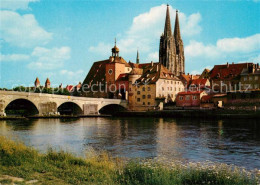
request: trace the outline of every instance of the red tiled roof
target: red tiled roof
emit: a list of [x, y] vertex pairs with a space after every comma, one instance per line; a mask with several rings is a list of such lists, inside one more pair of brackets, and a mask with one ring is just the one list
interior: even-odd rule
[[202, 102], [206, 102], [210, 100], [212, 100], [210, 99], [214, 96], [212, 95], [206, 95], [202, 96], [201, 100]]
[[119, 75], [116, 81], [128, 81], [129, 73], [123, 73]]
[[38, 76], [35, 81], [35, 84], [40, 84], [40, 82], [38, 78]]
[[191, 81], [191, 85], [201, 86], [205, 86], [208, 80], [209, 79], [196, 79]]
[[241, 63], [237, 64], [233, 64], [215, 65], [214, 67], [211, 71], [210, 73], [210, 77], [211, 79], [224, 80], [230, 80], [235, 78], [239, 76], [243, 70], [244, 68], [248, 68], [248, 67], [253, 65], [253, 63]]
[[175, 76], [165, 67], [160, 63], [146, 63], [139, 66], [143, 68], [143, 73], [141, 77], [138, 80], [137, 78], [137, 82], [149, 83], [149, 84], [157, 82], [158, 79], [166, 79], [171, 80], [176, 79], [174, 80], [178, 80], [180, 79]]
[[72, 85], [67, 85], [66, 88], [69, 92], [72, 90], [73, 90], [74, 86]]

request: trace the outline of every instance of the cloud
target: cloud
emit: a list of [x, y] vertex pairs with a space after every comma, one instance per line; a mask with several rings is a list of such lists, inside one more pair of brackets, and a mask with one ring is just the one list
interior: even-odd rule
[[213, 58], [217, 58], [225, 56], [239, 55], [248, 53], [252, 53], [258, 51], [260, 51], [260, 34], [256, 34], [251, 36], [243, 38], [226, 38], [218, 40], [215, 45], [210, 44], [206, 45], [201, 42], [194, 41], [194, 40], [190, 41], [188, 45], [185, 48], [185, 55], [190, 58], [194, 57]]
[[31, 69], [53, 69], [58, 68], [63, 66], [64, 61], [70, 59], [70, 53], [71, 51], [69, 47], [54, 48], [50, 49], [45, 48], [41, 47], [36, 47], [33, 51], [31, 55], [34, 61], [35, 62], [32, 62], [27, 66]]
[[96, 53], [104, 55], [109, 55], [111, 50], [112, 46], [103, 42], [101, 42], [96, 46], [91, 46], [89, 49], [90, 52]]
[[30, 55], [20, 54], [14, 54], [2, 55], [0, 52], [0, 62], [11, 62], [24, 61], [28, 61], [30, 59]]
[[48, 43], [52, 38], [52, 33], [50, 33], [46, 31], [41, 27], [40, 26], [34, 16], [35, 15], [29, 14], [21, 15], [15, 12], [9, 11], [0, 11], [1, 16], [0, 17], [1, 26], [0, 29], [0, 39], [12, 45], [20, 47], [32, 47], [44, 45]]
[[[123, 36], [118, 40], [117, 44], [120, 49], [121, 53], [126, 54], [132, 54], [136, 53], [137, 48], [139, 48], [140, 52], [148, 54], [154, 52], [155, 46], [156, 44], [156, 50], [158, 47], [158, 41], [164, 29], [166, 10], [166, 5], [162, 4], [164, 5], [153, 7], [147, 12], [141, 14], [133, 18], [132, 24], [128, 30], [123, 34], [119, 34]], [[199, 24], [201, 20], [201, 14], [197, 13], [189, 15], [189, 16], [179, 11], [179, 17], [182, 35], [185, 37], [189, 37], [200, 33], [202, 29]], [[99, 53], [101, 49], [104, 53], [104, 51], [109, 48], [106, 47], [110, 45], [109, 50], [112, 46], [111, 44], [100, 43], [96, 46], [89, 47], [89, 51]], [[172, 32], [174, 29], [175, 15], [175, 11], [170, 5], [170, 9], [172, 28]]]
[[20, 9], [24, 10], [29, 9], [29, 3], [34, 2], [39, 2], [39, 0], [1, 0], [0, 7], [0, 9], [11, 10], [15, 10]]
[[159, 53], [157, 52], [152, 52], [154, 53], [149, 53], [147, 58], [147, 62], [151, 61], [155, 61], [155, 62], [159, 61]]

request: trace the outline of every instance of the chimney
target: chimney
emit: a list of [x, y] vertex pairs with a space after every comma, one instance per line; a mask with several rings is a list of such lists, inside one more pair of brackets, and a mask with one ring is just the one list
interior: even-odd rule
[[187, 75], [190, 75], [188, 72]]
[[257, 68], [259, 68], [259, 63], [257, 63]]
[[227, 68], [229, 68], [229, 63], [227, 61]]
[[157, 64], [156, 69], [156, 71], [159, 71], [159, 64]]
[[231, 63], [234, 65], [234, 62]]
[[151, 66], [153, 66], [153, 61], [151, 61]]

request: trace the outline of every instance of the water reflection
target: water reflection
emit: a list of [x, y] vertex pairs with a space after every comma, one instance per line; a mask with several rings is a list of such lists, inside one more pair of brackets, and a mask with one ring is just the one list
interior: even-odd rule
[[214, 120], [186, 119], [141, 118], [83, 118], [81, 119], [52, 119], [30, 120], [4, 121], [0, 121], [0, 135], [4, 135], [15, 139], [22, 140], [26, 145], [33, 146], [44, 152], [50, 147], [69, 151], [79, 155], [84, 155], [86, 151], [93, 148], [96, 150], [106, 150], [115, 156], [148, 158], [161, 156], [162, 157], [187, 161], [203, 161], [207, 160], [219, 162], [230, 163], [249, 168], [260, 168], [260, 164], [259, 160], [260, 154], [260, 124], [258, 120]]

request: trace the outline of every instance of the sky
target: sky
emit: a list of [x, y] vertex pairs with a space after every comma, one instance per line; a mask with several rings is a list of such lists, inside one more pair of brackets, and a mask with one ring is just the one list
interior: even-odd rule
[[204, 68], [212, 68], [217, 64], [249, 62], [260, 63], [260, 0], [244, 1], [218, 1], [178, 0], [172, 1], [144, 0], [29, 0], [0, 0], [0, 87], [11, 88], [19, 85], [32, 86], [37, 76], [43, 85], [48, 76], [53, 86], [72, 84], [76, 84], [83, 81], [92, 65], [96, 61], [108, 59], [111, 54], [111, 49], [114, 45], [114, 38], [116, 37], [121, 56], [127, 61], [135, 62], [138, 48], [140, 55], [140, 63], [158, 62], [159, 40], [164, 28], [166, 9], [166, 4], [169, 3], [170, 7], [172, 30], [174, 30], [175, 10], [179, 10], [180, 27], [185, 49], [185, 73], [200, 74]]

